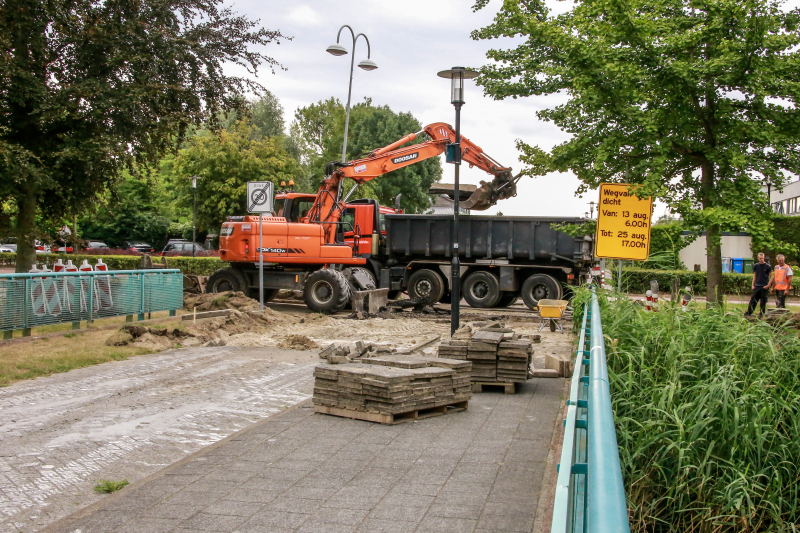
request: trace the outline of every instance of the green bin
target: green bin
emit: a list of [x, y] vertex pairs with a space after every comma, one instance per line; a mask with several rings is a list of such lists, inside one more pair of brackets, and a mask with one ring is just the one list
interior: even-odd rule
[[751, 274], [753, 273], [753, 269], [754, 261], [753, 259], [747, 259], [747, 258], [743, 260], [743, 273], [747, 274]]

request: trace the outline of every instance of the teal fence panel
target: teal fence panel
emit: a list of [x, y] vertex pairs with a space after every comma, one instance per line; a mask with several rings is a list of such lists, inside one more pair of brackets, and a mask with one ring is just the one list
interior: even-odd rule
[[159, 311], [175, 311], [183, 306], [183, 277], [179, 269], [156, 270], [135, 270], [80, 272], [52, 272], [0, 275], [0, 331], [8, 331], [61, 323], [87, 321], [115, 316], [138, 315]]
[[558, 473], [551, 527], [551, 533], [630, 533], [630, 528], [613, 417], [604, 340], [596, 292], [593, 287], [591, 304], [585, 307], [576, 356], [576, 361], [567, 408], [567, 415], [564, 421], [565, 428]]

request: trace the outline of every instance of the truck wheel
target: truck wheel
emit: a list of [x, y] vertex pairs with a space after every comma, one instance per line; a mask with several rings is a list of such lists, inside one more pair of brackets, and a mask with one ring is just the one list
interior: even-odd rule
[[306, 280], [303, 293], [305, 302], [312, 311], [328, 314], [333, 314], [344, 308], [350, 300], [350, 287], [346, 278], [338, 271], [330, 269], [320, 269], [311, 274]]
[[450, 303], [452, 298], [450, 290], [446, 290], [443, 294], [441, 298], [439, 299], [439, 303], [447, 304]]
[[515, 303], [519, 297], [519, 295], [512, 291], [501, 291], [501, 295], [495, 307], [507, 307]]
[[242, 273], [232, 267], [227, 267], [216, 271], [210, 276], [206, 285], [206, 292], [211, 293], [218, 293], [230, 291], [240, 292], [245, 292], [247, 285], [246, 279]]
[[480, 308], [487, 308], [494, 307], [501, 297], [501, 292], [499, 289], [499, 281], [496, 276], [488, 272], [480, 271], [471, 273], [464, 281], [462, 292], [462, 296], [471, 307]]
[[420, 299], [425, 301], [425, 303], [432, 304], [439, 302], [444, 293], [444, 283], [441, 277], [434, 271], [427, 269], [422, 269], [413, 273], [409, 278], [408, 293], [411, 299]]
[[552, 276], [545, 274], [534, 274], [525, 281], [522, 288], [521, 295], [525, 304], [528, 308], [532, 309], [538, 305], [538, 301], [542, 299], [550, 299], [557, 300], [561, 299], [561, 288], [559, 282]]
[[[281, 289], [272, 289], [264, 288], [264, 303], [271, 301], [278, 293]], [[249, 297], [257, 301], [259, 300], [259, 288], [251, 288], [249, 292]]]

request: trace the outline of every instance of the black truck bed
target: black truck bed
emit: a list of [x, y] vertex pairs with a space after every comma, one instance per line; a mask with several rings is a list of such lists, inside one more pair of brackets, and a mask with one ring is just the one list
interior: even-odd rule
[[[460, 257], [468, 259], [506, 259], [515, 263], [539, 263], [543, 262], [572, 264], [592, 261], [592, 242], [584, 237], [574, 238], [566, 233], [554, 229], [553, 225], [563, 223], [579, 224], [585, 221], [581, 218], [547, 217], [517, 217], [461, 215], [459, 227]], [[395, 214], [386, 216], [387, 244], [387, 254], [392, 257], [410, 259], [443, 259], [451, 257], [452, 241], [452, 215], [420, 215]]]

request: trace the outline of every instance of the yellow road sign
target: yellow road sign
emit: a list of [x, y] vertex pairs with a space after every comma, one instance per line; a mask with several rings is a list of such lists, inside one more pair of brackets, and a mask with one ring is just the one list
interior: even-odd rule
[[645, 199], [638, 198], [629, 192], [630, 184], [601, 184], [597, 223], [595, 255], [600, 258], [609, 258], [631, 260], [645, 260], [649, 257], [651, 219], [652, 213], [652, 196]]

